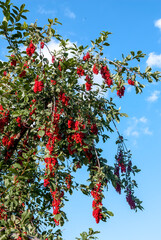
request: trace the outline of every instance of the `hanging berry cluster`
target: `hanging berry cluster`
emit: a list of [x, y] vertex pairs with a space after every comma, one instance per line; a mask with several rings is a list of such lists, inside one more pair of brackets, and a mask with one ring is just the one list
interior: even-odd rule
[[26, 49], [26, 52], [29, 57], [33, 57], [32, 56], [34, 53], [36, 49], [33, 43], [32, 44], [32, 40], [31, 40], [29, 45]]
[[34, 93], [41, 92], [43, 90], [44, 86], [43, 81], [38, 81], [39, 77], [38, 74], [35, 80], [35, 83], [33, 91], [36, 92]]
[[[122, 136], [120, 136], [118, 142], [118, 148], [116, 157], [116, 162], [114, 171], [114, 175], [118, 178], [116, 178], [115, 188], [118, 193], [121, 194], [121, 188], [124, 188], [126, 193], [126, 199], [131, 209], [135, 209], [136, 207], [135, 200], [137, 199], [133, 196], [134, 190], [134, 185], [131, 179], [131, 173], [135, 174], [134, 173], [134, 171], [132, 165], [130, 152], [125, 149], [126, 147]], [[123, 182], [121, 178], [125, 179], [124, 180]]]
[[108, 71], [107, 66], [102, 66], [101, 69], [101, 75], [103, 79], [104, 79], [106, 84], [110, 87], [112, 84], [113, 86], [113, 82], [111, 78], [109, 70]]
[[3, 203], [0, 207], [0, 220], [4, 219], [5, 221], [7, 218], [7, 214], [4, 206]]
[[50, 189], [51, 194], [53, 199], [52, 203], [53, 209], [54, 221], [56, 225], [59, 225], [59, 220], [56, 219], [56, 217], [60, 212], [60, 207], [62, 199], [64, 195], [64, 192], [63, 191], [59, 191], [57, 188], [55, 191], [53, 191]]
[[4, 131], [4, 127], [9, 123], [9, 111], [6, 111], [4, 110], [2, 105], [0, 105], [0, 131], [3, 132]]
[[91, 192], [91, 194], [94, 199], [92, 203], [93, 211], [93, 217], [95, 218], [96, 222], [96, 223], [100, 223], [99, 222], [102, 218], [103, 214], [102, 216], [102, 199], [103, 195], [102, 194], [101, 183], [98, 183], [98, 185], [97, 183]]

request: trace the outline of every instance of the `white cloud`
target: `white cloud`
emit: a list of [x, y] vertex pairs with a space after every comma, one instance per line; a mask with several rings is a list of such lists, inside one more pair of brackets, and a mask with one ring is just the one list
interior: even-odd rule
[[140, 120], [135, 117], [134, 117], [130, 119], [130, 126], [126, 128], [128, 129], [125, 130], [125, 135], [130, 136], [139, 136], [139, 131], [138, 133], [137, 126], [139, 121]]
[[38, 13], [46, 15], [50, 15], [48, 14], [52, 15], [50, 14], [55, 15], [56, 13], [56, 11], [52, 10], [47, 10], [45, 9], [41, 6], [39, 6], [38, 11]]
[[152, 51], [149, 55], [149, 56], [146, 62], [148, 64], [146, 65], [153, 66], [161, 68], [161, 54], [159, 55], [158, 55], [153, 52]]
[[143, 117], [142, 116], [139, 120], [140, 122], [145, 123], [147, 122], [147, 118]]
[[158, 100], [160, 93], [160, 91], [156, 90], [147, 98], [147, 101], [152, 102], [154, 102]]
[[139, 132], [137, 131], [133, 131], [132, 130], [131, 135], [137, 137], [139, 136]]
[[124, 132], [126, 136], [130, 137], [128, 136], [138, 137], [142, 134], [147, 135], [152, 135], [152, 132], [150, 131], [148, 126], [147, 125], [148, 119], [144, 116], [143, 116], [139, 118], [133, 117], [130, 119], [129, 120], [129, 125], [131, 125], [127, 127]]
[[152, 135], [152, 131], [150, 131], [148, 127], [147, 127], [143, 129], [143, 133], [146, 135]]
[[136, 131], [134, 126], [129, 126], [131, 127], [126, 127], [128, 128], [124, 131], [125, 133], [125, 135], [129, 137], [130, 136], [138, 137], [139, 135], [139, 131]]
[[66, 16], [72, 19], [75, 19], [76, 17], [75, 13], [73, 12], [68, 8], [66, 8], [65, 11], [65, 16]]
[[161, 31], [161, 19], [157, 19], [159, 20], [156, 20], [154, 24], [156, 28], [157, 26]]

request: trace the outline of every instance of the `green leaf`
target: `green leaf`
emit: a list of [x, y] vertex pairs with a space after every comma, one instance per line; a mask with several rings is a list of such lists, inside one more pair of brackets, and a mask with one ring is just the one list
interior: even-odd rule
[[147, 66], [145, 70], [146, 73], [151, 71], [152, 70], [150, 66]]
[[39, 130], [38, 133], [39, 136], [43, 137], [45, 135], [45, 131], [43, 130]]
[[5, 5], [8, 6], [10, 4], [10, 0], [6, 0], [6, 1]]
[[114, 216], [114, 215], [111, 211], [107, 211], [107, 214], [110, 216]]
[[111, 92], [113, 92], [117, 87], [118, 86], [114, 86], [111, 88]]
[[58, 214], [54, 216], [54, 220], [55, 218], [58, 222], [61, 218], [61, 214]]
[[129, 117], [128, 116], [126, 113], [121, 113], [121, 116]]
[[13, 166], [16, 170], [17, 168], [20, 169], [23, 167], [18, 163], [15, 163]]
[[24, 12], [23, 11], [25, 7], [25, 4], [22, 4], [20, 7], [20, 12]]
[[135, 56], [135, 52], [133, 51], [130, 52], [132, 56]]
[[51, 24], [53, 24], [53, 19], [48, 19], [48, 22]]
[[30, 211], [27, 210], [23, 212], [21, 218], [21, 222], [24, 223], [28, 220], [29, 220], [31, 214]]

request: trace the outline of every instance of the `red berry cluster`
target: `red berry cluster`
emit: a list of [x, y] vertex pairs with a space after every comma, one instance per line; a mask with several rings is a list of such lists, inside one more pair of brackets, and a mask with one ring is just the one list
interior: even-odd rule
[[29, 45], [26, 49], [26, 52], [29, 57], [31, 57], [35, 51], [36, 48], [35, 47], [33, 43], [32, 44], [32, 40], [31, 40]]
[[46, 145], [46, 147], [48, 150], [50, 155], [52, 155], [54, 148], [56, 142], [61, 140], [61, 133], [59, 133], [59, 121], [60, 115], [61, 114], [57, 113], [57, 107], [55, 107], [55, 110], [53, 114], [52, 128], [50, 128], [46, 129], [46, 136], [48, 137], [48, 141]]
[[133, 80], [129, 79], [128, 80], [128, 84], [131, 85], [135, 85], [135, 82]]
[[15, 55], [11, 55], [11, 66], [16, 66], [17, 62], [15, 58]]
[[[126, 173], [126, 166], [124, 162], [123, 154], [122, 150], [119, 150], [119, 151], [116, 158], [117, 162], [115, 166], [114, 174], [119, 178], [120, 176], [119, 172], [121, 168], [121, 173]], [[120, 179], [116, 182], [116, 184], [115, 188], [118, 193], [121, 194], [121, 190]]]
[[72, 143], [73, 141], [73, 139], [76, 143], [82, 145], [80, 146], [84, 145], [83, 139], [85, 138], [85, 134], [81, 131], [84, 129], [85, 129], [85, 125], [78, 121], [79, 120], [74, 121], [68, 120], [68, 128], [71, 128], [76, 131], [72, 134], [68, 135], [68, 138], [67, 139], [69, 143]]
[[[117, 184], [116, 185], [115, 188], [118, 193], [121, 194], [121, 186], [119, 180], [115, 183]], [[118, 180], [120, 176], [119, 170], [120, 170], [118, 165], [116, 165], [114, 171], [114, 176], [115, 174], [118, 178]]]
[[7, 214], [5, 209], [2, 203], [2, 206], [0, 208], [0, 220], [5, 219], [3, 220], [7, 220]]
[[124, 96], [125, 88], [123, 85], [121, 88], [117, 90], [117, 97], [118, 95], [121, 99], [122, 96]]
[[39, 78], [38, 74], [35, 80], [34, 89], [33, 90], [35, 93], [40, 92], [43, 90], [44, 86], [43, 81], [38, 81]]
[[52, 56], [52, 63], [56, 62], [55, 61], [55, 56]]
[[56, 85], [57, 82], [56, 81], [51, 79], [51, 83], [52, 85]]
[[16, 120], [17, 124], [18, 122], [18, 127], [22, 128], [20, 127], [22, 127], [21, 117], [17, 117]]
[[76, 151], [76, 149], [74, 149], [74, 145], [73, 140], [74, 140], [76, 144], [80, 144], [80, 145], [85, 153], [85, 155], [88, 159], [90, 162], [90, 160], [93, 156], [93, 155], [90, 148], [86, 148], [87, 144], [85, 142], [87, 136], [86, 134], [82, 132], [85, 128], [90, 126], [90, 130], [93, 134], [97, 135], [98, 131], [96, 124], [92, 124], [91, 126], [90, 120], [87, 127], [86, 125], [81, 122], [77, 120], [75, 122], [71, 117], [68, 121], [68, 128], [71, 129], [75, 130], [75, 132], [71, 134], [68, 134], [67, 139], [67, 140], [69, 143], [68, 148], [69, 154], [73, 155]]
[[[121, 140], [118, 144], [118, 152], [115, 158], [116, 158], [116, 162], [114, 171], [114, 175], [117, 176], [117, 179], [115, 188], [118, 193], [121, 194], [121, 189], [123, 186], [126, 190], [125, 189], [126, 195], [126, 199], [131, 209], [135, 209], [136, 207], [135, 202], [135, 198], [132, 194], [132, 189], [134, 186], [132, 182], [130, 174], [133, 172], [132, 165], [132, 163], [130, 159], [130, 152], [129, 155], [128, 155], [124, 148], [123, 141], [123, 137], [120, 136], [119, 140]], [[120, 169], [124, 180], [122, 183], [124, 185], [122, 186], [121, 187], [120, 171]]]
[[93, 210], [93, 217], [95, 218], [96, 222], [96, 223], [100, 223], [99, 222], [102, 218], [103, 214], [102, 216], [102, 196], [101, 183], [98, 183], [91, 192], [91, 196], [92, 195], [94, 199], [92, 204]]
[[67, 183], [67, 188], [70, 189], [71, 187], [71, 181], [72, 183], [71, 179], [71, 175], [69, 174], [65, 179], [66, 185]]
[[44, 42], [41, 42], [40, 44], [40, 48], [43, 49], [44, 47]]
[[89, 91], [91, 90], [92, 82], [91, 83], [91, 78], [87, 75], [85, 79], [86, 80], [85, 87], [86, 85], [86, 90]]
[[98, 133], [98, 129], [96, 124], [92, 124], [91, 127], [91, 132], [95, 135], [99, 134]]
[[84, 76], [85, 72], [84, 74], [84, 68], [83, 70], [82, 66], [78, 66], [80, 67], [77, 67], [77, 75], [78, 73], [79, 77]]
[[29, 110], [33, 110], [29, 113], [30, 119], [30, 120], [34, 120], [30, 117], [34, 114], [36, 115], [36, 109], [38, 108], [35, 107], [36, 99], [33, 99], [32, 102], [33, 102], [30, 106]]
[[126, 165], [124, 163], [123, 157], [123, 153], [120, 149], [120, 153], [119, 151], [117, 158], [118, 165], [121, 169], [121, 173], [125, 173], [126, 171]]
[[107, 66], [102, 66], [101, 69], [101, 75], [103, 79], [104, 79], [106, 84], [110, 87], [113, 83], [112, 79], [111, 78], [109, 70], [108, 71]]
[[19, 75], [20, 78], [24, 78], [26, 75], [26, 71], [24, 69]]
[[97, 75], [99, 72], [98, 68], [97, 68], [96, 64], [94, 64], [93, 69], [93, 73]]
[[87, 53], [84, 57], [83, 55], [83, 60], [86, 61], [90, 59], [90, 55], [88, 51]]
[[[54, 177], [54, 173], [55, 171], [58, 167], [58, 162], [56, 154], [55, 157], [51, 157], [45, 158], [46, 167], [46, 171], [49, 171], [50, 175], [50, 176]], [[46, 182], [47, 184], [47, 181]]]
[[14, 136], [13, 136], [9, 138], [8, 135], [5, 135], [2, 139], [2, 144], [5, 146], [7, 146], [7, 150], [8, 149], [13, 146], [14, 142]]
[[134, 197], [132, 195], [130, 190], [128, 188], [127, 190], [127, 194], [126, 199], [128, 203], [129, 204], [131, 209], [135, 209], [136, 207]]
[[5, 76], [7, 76], [7, 71], [4, 71], [3, 74]]
[[2, 105], [0, 105], [0, 131], [3, 132], [4, 131], [4, 127], [8, 124], [9, 120], [9, 111], [6, 111], [4, 110]]
[[22, 240], [22, 238], [20, 236], [16, 239], [18, 240]]
[[61, 92], [60, 91], [59, 98], [60, 102], [61, 101], [63, 105], [68, 106], [68, 105], [70, 98], [65, 95], [65, 93]]
[[[62, 190], [61, 192], [57, 189], [54, 191], [53, 191], [50, 189], [51, 194], [53, 199], [52, 203], [53, 209], [53, 215], [55, 216], [60, 213], [61, 198], [62, 199], [64, 195], [64, 193]], [[59, 225], [59, 220], [56, 220], [54, 217], [54, 221], [56, 225]]]

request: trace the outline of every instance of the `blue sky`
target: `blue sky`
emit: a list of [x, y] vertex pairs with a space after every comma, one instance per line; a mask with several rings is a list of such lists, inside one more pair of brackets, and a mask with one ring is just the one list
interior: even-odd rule
[[[161, 83], [149, 84], [142, 80], [146, 87], [142, 95], [136, 95], [132, 88], [127, 88], [125, 92], [125, 96], [121, 99], [113, 95], [118, 107], [121, 107], [122, 112], [126, 112], [129, 116], [128, 118], [123, 118], [117, 127], [122, 135], [129, 140], [125, 143], [132, 152], [133, 156], [133, 162], [142, 170], [136, 177], [139, 187], [136, 192], [137, 196], [143, 201], [144, 211], [135, 213], [131, 211], [123, 195], [119, 195], [110, 187], [103, 204], [110, 210], [114, 212], [115, 216], [110, 219], [105, 223], [96, 224], [92, 216], [92, 198], [89, 198], [77, 192], [73, 194], [70, 201], [66, 204], [65, 210], [67, 211], [69, 222], [62, 227], [65, 240], [74, 240], [76, 236], [78, 237], [80, 232], [85, 231], [90, 227], [101, 232], [98, 236], [100, 240], [146, 240], [161, 240], [161, 210], [160, 206], [161, 200], [161, 189], [160, 185], [161, 181], [161, 123]], [[161, 71], [161, 0], [101, 0], [97, 1], [85, 0], [73, 0], [67, 1], [61, 0], [33, 0], [22, 0], [24, 1], [14, 0], [14, 4], [26, 3], [26, 7], [31, 11], [27, 14], [29, 23], [38, 19], [38, 24], [43, 25], [47, 23], [47, 19], [57, 17], [63, 25], [57, 28], [59, 33], [65, 38], [69, 38], [71, 42], [75, 42], [79, 45], [85, 45], [90, 44], [90, 40], [94, 40], [102, 30], [112, 32], [109, 38], [110, 47], [105, 48], [105, 55], [112, 60], [115, 58], [120, 60], [122, 53], [126, 54], [132, 50], [141, 50], [148, 55], [141, 63], [142, 71], [149, 64], [156, 70]], [[103, 145], [104, 155], [109, 161], [109, 163], [113, 163], [116, 150], [115, 141], [117, 137], [116, 131], [109, 141]], [[80, 180], [88, 178], [84, 170], [79, 170], [77, 176]], [[1, 44], [1, 53], [0, 58], [3, 59], [4, 52]], [[52, 47], [57, 45], [53, 42]]]

